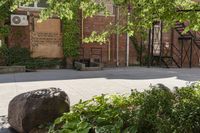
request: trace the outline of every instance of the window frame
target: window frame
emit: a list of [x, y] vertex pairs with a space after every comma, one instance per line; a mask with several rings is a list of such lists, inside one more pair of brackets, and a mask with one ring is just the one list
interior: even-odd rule
[[42, 10], [46, 8], [47, 7], [38, 7], [38, 1], [36, 1], [35, 0], [34, 5], [33, 7], [29, 6], [27, 6], [19, 4], [19, 9], [33, 10]]
[[[113, 4], [105, 4], [106, 9], [110, 14], [108, 16], [115, 16], [115, 13], [114, 8], [115, 8]], [[104, 13], [105, 12], [101, 12], [96, 15], [98, 16], [106, 16]], [[112, 7], [112, 13], [110, 12], [111, 10], [107, 9], [110, 7]]]
[[[103, 2], [107, 11], [110, 13], [108, 16], [115, 16], [115, 8], [114, 4], [112, 0], [104, 0], [100, 1], [98, 0], [94, 0], [96, 3]], [[98, 13], [97, 14], [96, 16], [106, 16], [103, 11]], [[112, 10], [109, 9], [110, 6], [112, 9]], [[110, 12], [111, 10], [113, 12]]]

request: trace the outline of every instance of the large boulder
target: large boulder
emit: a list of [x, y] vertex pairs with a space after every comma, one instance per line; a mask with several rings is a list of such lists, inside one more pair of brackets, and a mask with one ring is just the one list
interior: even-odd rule
[[39, 125], [44, 124], [51, 122], [61, 115], [65, 112], [69, 112], [70, 108], [70, 104], [68, 96], [65, 92], [60, 90], [61, 89], [54, 88], [51, 88], [47, 89], [43, 89], [29, 92], [21, 94], [17, 96], [9, 103], [8, 116], [8, 121], [12, 128], [13, 128], [20, 133], [27, 133], [31, 131], [33, 129], [38, 127]]

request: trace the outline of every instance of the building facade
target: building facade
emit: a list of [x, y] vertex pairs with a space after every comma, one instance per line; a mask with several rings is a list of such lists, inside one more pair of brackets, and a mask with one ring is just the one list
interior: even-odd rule
[[[165, 66], [173, 66], [182, 67], [199, 66], [200, 57], [199, 48], [196, 44], [194, 38], [185, 38], [181, 35], [176, 27], [168, 32], [162, 32], [162, 25], [156, 23], [154, 27], [149, 33], [151, 34], [148, 39], [144, 40], [138, 39], [139, 45], [141, 49], [146, 48], [139, 56], [136, 48], [128, 38], [126, 34], [118, 35], [111, 35], [108, 39], [106, 43], [101, 45], [97, 43], [92, 43], [87, 44], [81, 42], [79, 51], [80, 53], [78, 59], [82, 59], [95, 60], [102, 63], [106, 66], [118, 66], [137, 65], [143, 62], [148, 66], [159, 65], [159, 63]], [[62, 21], [58, 18], [51, 18], [41, 23], [38, 23], [39, 15], [40, 10], [46, 7], [46, 3], [42, 0], [41, 2], [32, 4], [28, 7], [20, 6], [18, 11], [14, 13], [11, 17], [11, 33], [8, 39], [8, 46], [12, 47], [16, 45], [30, 49], [32, 58], [63, 58], [62, 37]], [[116, 23], [116, 10], [111, 2], [107, 1], [105, 4], [110, 14], [109, 16], [105, 16], [101, 13], [92, 18], [82, 19], [80, 26], [81, 28], [81, 38], [87, 37], [94, 31], [100, 32], [110, 23]], [[21, 17], [22, 20], [27, 18], [27, 23], [20, 25], [16, 17]], [[148, 56], [148, 61], [144, 61], [144, 57]]]

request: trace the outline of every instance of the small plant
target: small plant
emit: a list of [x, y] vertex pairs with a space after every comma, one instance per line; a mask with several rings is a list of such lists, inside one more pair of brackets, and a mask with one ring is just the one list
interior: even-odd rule
[[200, 132], [200, 82], [198, 82], [186, 87], [179, 88], [172, 92], [172, 91], [163, 85], [152, 86], [150, 90], [142, 92], [133, 91], [130, 95], [105, 95], [97, 96], [90, 100], [83, 102], [83, 101], [73, 106], [70, 112], [65, 114], [56, 120], [53, 125], [49, 129], [49, 133], [148, 133], [191, 133], [196, 133]]

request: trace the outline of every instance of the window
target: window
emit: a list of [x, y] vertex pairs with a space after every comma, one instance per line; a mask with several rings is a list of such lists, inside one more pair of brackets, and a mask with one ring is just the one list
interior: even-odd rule
[[43, 8], [48, 6], [47, 2], [45, 1], [47, 0], [39, 0], [41, 1], [37, 2], [37, 7], [43, 7]]
[[30, 8], [37, 9], [41, 9], [47, 7], [48, 5], [46, 1], [47, 0], [40, 0], [37, 2], [32, 3], [34, 4], [27, 5], [29, 6], [22, 4], [24, 3], [20, 4], [20, 6], [18, 7], [23, 8], [28, 8], [32, 9]]
[[154, 29], [153, 34], [154, 32], [153, 46], [153, 53], [156, 57], [156, 55], [160, 55], [160, 50], [161, 36], [161, 29], [160, 25], [156, 24], [157, 25], [154, 25], [153, 31]]
[[[114, 5], [112, 1], [113, 0], [95, 0], [97, 3], [104, 2], [106, 10], [110, 13], [108, 14], [112, 16], [113, 14], [114, 16]], [[103, 14], [105, 13], [101, 12], [99, 13], [98, 14], [98, 15], [103, 16], [105, 15]]]
[[111, 14], [109, 15], [114, 15], [114, 5], [109, 3], [107, 5], [106, 3], [106, 8], [109, 13]]

